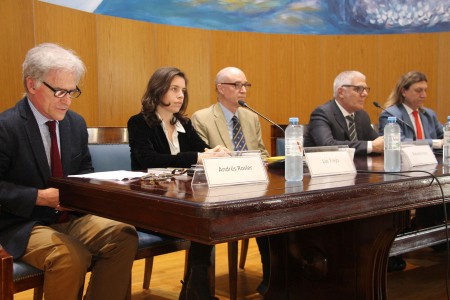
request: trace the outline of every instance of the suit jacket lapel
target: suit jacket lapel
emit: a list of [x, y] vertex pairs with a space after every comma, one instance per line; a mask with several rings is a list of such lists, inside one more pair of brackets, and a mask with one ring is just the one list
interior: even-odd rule
[[219, 104], [215, 104], [214, 109], [214, 119], [215, 125], [219, 133], [223, 145], [227, 148], [231, 150], [234, 149], [233, 146], [228, 130], [228, 126], [226, 122], [225, 117], [221, 108]]
[[[332, 108], [334, 116], [336, 121], [346, 134], [347, 138], [350, 138], [348, 128], [347, 123], [341, 111], [335, 102], [335, 100], [330, 100], [334, 102], [332, 102]], [[355, 119], [355, 123], [356, 125], [356, 121]]]
[[61, 161], [63, 168], [63, 172], [65, 175], [69, 174], [70, 170], [71, 157], [71, 145], [72, 141], [71, 136], [71, 125], [67, 118], [66, 118], [59, 122], [59, 129], [60, 145]]
[[424, 136], [425, 139], [429, 139], [432, 138], [429, 133], [430, 132], [434, 131], [434, 128], [432, 128], [432, 123], [431, 123], [427, 113], [424, 113], [424, 110], [420, 109], [419, 108], [419, 113], [420, 119], [422, 123], [422, 127]]
[[401, 113], [401, 117], [403, 121], [409, 125], [411, 127], [404, 129], [411, 131], [413, 134], [413, 136], [416, 136], [416, 132], [414, 130], [415, 126], [414, 126], [408, 113], [405, 108], [402, 104], [398, 104], [397, 106], [399, 109]]
[[34, 116], [29, 106], [27, 98], [23, 98], [20, 108], [20, 114], [24, 121], [23, 126], [27, 136], [30, 150], [33, 154], [39, 170], [41, 174], [43, 179], [45, 179], [51, 176], [51, 172], [48, 162], [43, 143], [42, 138], [38, 125]]

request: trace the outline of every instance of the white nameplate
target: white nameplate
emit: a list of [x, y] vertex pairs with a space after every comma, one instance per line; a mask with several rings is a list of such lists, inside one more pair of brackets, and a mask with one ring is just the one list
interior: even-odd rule
[[407, 167], [413, 167], [432, 164], [437, 164], [436, 158], [431, 149], [428, 145], [414, 145], [410, 146], [401, 146], [401, 155], [402, 163]]
[[343, 174], [356, 174], [356, 168], [347, 151], [328, 151], [324, 152], [316, 152], [304, 153], [311, 177], [322, 176], [336, 175]]
[[311, 178], [308, 185], [307, 190], [319, 190], [329, 188], [335, 188], [347, 186], [353, 186], [355, 183], [356, 173], [352, 173], [354, 174], [342, 174], [331, 176], [324, 176]]
[[238, 156], [228, 157], [206, 158], [203, 159], [203, 164], [208, 184], [209, 187], [240, 184], [255, 183], [268, 182], [268, 178], [267, 173], [260, 155], [255, 156]]

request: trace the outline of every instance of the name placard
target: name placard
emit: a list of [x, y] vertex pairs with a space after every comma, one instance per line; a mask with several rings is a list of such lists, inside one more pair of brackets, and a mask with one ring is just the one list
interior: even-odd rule
[[347, 174], [356, 174], [356, 168], [347, 151], [331, 151], [327, 152], [317, 152], [305, 153], [306, 160], [310, 173], [311, 177], [322, 176], [334, 175]]
[[209, 187], [240, 184], [255, 183], [268, 182], [268, 176], [260, 155], [256, 156], [236, 156], [228, 157], [206, 158], [203, 159], [203, 164], [207, 182]]
[[436, 158], [429, 145], [410, 145], [406, 146], [401, 146], [401, 155], [402, 163], [407, 167], [413, 167], [420, 166], [424, 165], [437, 164]]

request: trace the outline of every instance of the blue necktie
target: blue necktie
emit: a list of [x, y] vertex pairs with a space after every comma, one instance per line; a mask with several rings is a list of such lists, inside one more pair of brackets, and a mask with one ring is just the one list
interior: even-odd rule
[[247, 146], [245, 140], [239, 120], [235, 115], [232, 119], [233, 123], [233, 138], [234, 150], [237, 151], [245, 151], [247, 150]]

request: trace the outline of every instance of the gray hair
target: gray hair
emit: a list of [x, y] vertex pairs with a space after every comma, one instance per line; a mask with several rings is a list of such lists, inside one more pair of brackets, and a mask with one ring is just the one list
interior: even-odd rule
[[26, 90], [27, 90], [26, 79], [31, 78], [37, 81], [36, 88], [42, 83], [49, 72], [53, 70], [59, 70], [74, 71], [76, 74], [77, 83], [80, 81], [86, 70], [85, 66], [81, 59], [70, 49], [66, 49], [56, 44], [48, 43], [43, 43], [29, 50], [22, 65], [23, 73], [23, 82]]
[[365, 75], [358, 71], [343, 71], [335, 78], [333, 86], [334, 92], [334, 97], [336, 98], [338, 93], [338, 89], [342, 86], [344, 85], [348, 85], [352, 84], [353, 80], [356, 78], [360, 78], [364, 80], [366, 79]]

